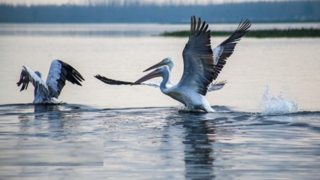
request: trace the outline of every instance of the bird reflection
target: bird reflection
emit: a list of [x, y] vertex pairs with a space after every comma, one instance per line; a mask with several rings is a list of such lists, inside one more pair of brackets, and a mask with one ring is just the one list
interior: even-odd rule
[[[168, 122], [174, 126], [169, 126], [168, 128], [175, 126], [182, 126], [184, 129], [184, 136], [182, 142], [184, 145], [184, 151], [185, 173], [185, 177], [188, 179], [214, 179], [214, 170], [213, 163], [215, 159], [214, 154], [213, 144], [215, 141], [214, 137], [216, 133], [215, 134], [215, 130], [214, 123], [203, 119], [208, 115], [204, 114], [191, 114], [188, 113], [184, 114], [180, 114], [180, 116], [170, 117], [170, 116], [166, 118]], [[171, 121], [175, 121], [174, 125]]]
[[[85, 125], [89, 126], [87, 121], [82, 116], [83, 113], [82, 106], [72, 105], [65, 104], [67, 105], [28, 105], [28, 112], [19, 117], [20, 122], [18, 132], [14, 134], [20, 137], [12, 150], [19, 149], [11, 158], [15, 160], [11, 163], [17, 166], [48, 166], [78, 166], [103, 165], [102, 154], [99, 150], [103, 148], [103, 141], [88, 141], [87, 137], [81, 138], [89, 132], [87, 129], [83, 128]], [[95, 128], [94, 130], [93, 128], [94, 134], [98, 134]], [[33, 110], [33, 114], [29, 112]], [[95, 140], [93, 138], [89, 140]]]
[[212, 135], [215, 134], [215, 128], [211, 127], [206, 124], [207, 121], [199, 119], [199, 115], [188, 115], [186, 119], [182, 124], [186, 130], [185, 141], [183, 142], [185, 146], [185, 167], [186, 171], [185, 174], [186, 178], [197, 179], [210, 179], [214, 178], [213, 171], [214, 151], [211, 143], [214, 142], [214, 139], [209, 139], [208, 135]]
[[40, 113], [44, 113], [49, 112], [58, 111], [60, 110], [59, 105], [49, 105], [35, 104], [34, 107], [34, 112], [35, 114]]
[[76, 120], [81, 116], [82, 112], [75, 112], [71, 111], [78, 108], [73, 107], [68, 105], [46, 105], [37, 104], [29, 106], [34, 108], [34, 113], [30, 113], [19, 116], [20, 122], [20, 131], [22, 136], [24, 140], [30, 139], [48, 138], [52, 140], [58, 140], [69, 139], [72, 135], [72, 131], [78, 127], [79, 127], [80, 122]]

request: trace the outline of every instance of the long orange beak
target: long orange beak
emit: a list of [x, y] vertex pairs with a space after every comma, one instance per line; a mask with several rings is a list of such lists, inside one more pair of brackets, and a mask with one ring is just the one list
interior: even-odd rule
[[148, 80], [156, 77], [160, 77], [162, 75], [160, 71], [159, 73], [158, 70], [154, 70], [156, 71], [153, 71], [150, 73], [144, 76], [135, 82], [130, 85], [134, 85], [139, 84], [141, 83]]
[[154, 65], [143, 71], [144, 72], [157, 68], [162, 66], [166, 64], [162, 61]]

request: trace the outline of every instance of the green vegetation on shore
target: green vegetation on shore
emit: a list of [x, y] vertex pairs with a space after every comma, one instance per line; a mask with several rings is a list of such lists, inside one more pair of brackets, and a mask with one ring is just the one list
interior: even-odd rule
[[[245, 35], [246, 37], [263, 38], [279, 38], [283, 37], [290, 38], [294, 38], [315, 37], [320, 37], [320, 29], [296, 29], [280, 30], [275, 29], [271, 30], [251, 30]], [[160, 34], [159, 36], [176, 37], [188, 37], [189, 35], [189, 31], [176, 31], [172, 32], [165, 32]], [[225, 36], [229, 36], [234, 32], [227, 31], [211, 31], [211, 36], [214, 37]]]

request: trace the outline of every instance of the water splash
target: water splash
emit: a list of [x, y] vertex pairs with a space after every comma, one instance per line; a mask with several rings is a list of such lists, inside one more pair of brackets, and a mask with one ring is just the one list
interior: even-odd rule
[[180, 104], [176, 107], [178, 111], [178, 112], [191, 113], [202, 113], [205, 112], [201, 110], [191, 109], [188, 108], [182, 104]]
[[266, 85], [266, 89], [262, 96], [262, 102], [260, 103], [260, 107], [262, 110], [262, 114], [265, 115], [276, 115], [293, 113], [298, 111], [298, 104], [295, 102], [289, 99], [285, 99], [281, 91], [278, 96], [273, 95], [270, 91], [268, 85]]

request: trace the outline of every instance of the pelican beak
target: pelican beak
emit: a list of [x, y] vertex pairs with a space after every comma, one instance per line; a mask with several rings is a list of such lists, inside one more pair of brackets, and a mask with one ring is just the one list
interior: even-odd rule
[[156, 71], [153, 71], [150, 73], [144, 76], [135, 82], [130, 85], [134, 85], [139, 84], [141, 83], [148, 80], [156, 77], [160, 77], [162, 75], [161, 72], [158, 71], [158, 70], [154, 70]]
[[167, 65], [162, 61], [154, 65], [143, 71], [144, 72], [157, 68], [162, 66]]

